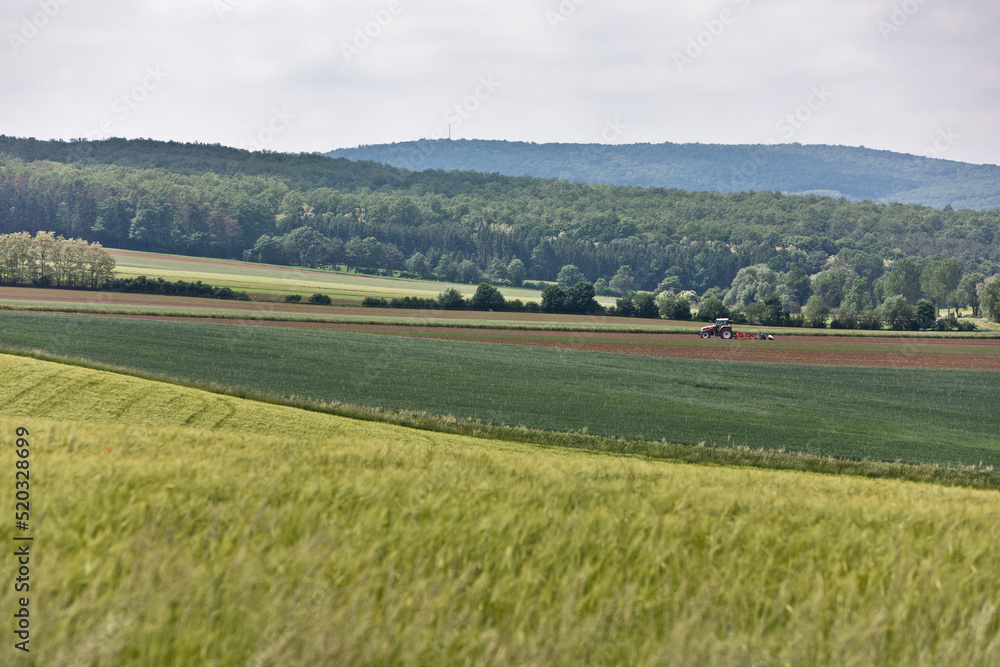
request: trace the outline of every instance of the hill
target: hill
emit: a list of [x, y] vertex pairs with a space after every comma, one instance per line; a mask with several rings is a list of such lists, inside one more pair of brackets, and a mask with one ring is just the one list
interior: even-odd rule
[[[999, 647], [992, 535], [1000, 516], [995, 493], [931, 485], [672, 463], [475, 439], [318, 415], [60, 364], [0, 355], [0, 466], [15, 471], [17, 427], [30, 443], [31, 536], [30, 620], [33, 664], [156, 664], [275, 665], [354, 664], [658, 664], [666, 654], [683, 664], [996, 664]], [[0, 485], [0, 504], [15, 507], [15, 486]], [[19, 607], [10, 586], [2, 603], [13, 614]]]
[[1000, 166], [970, 164], [859, 147], [789, 144], [757, 145], [685, 144], [540, 144], [520, 142], [473, 140], [425, 140], [333, 150], [326, 156], [376, 162], [411, 169], [473, 170], [485, 173], [532, 176], [598, 184], [672, 188], [694, 191], [736, 192], [750, 190], [779, 191], [788, 194], [816, 194], [855, 201], [915, 203], [936, 207], [987, 209], [1000, 207]]
[[889, 265], [907, 256], [922, 266], [936, 259], [955, 258], [966, 273], [995, 274], [1000, 266], [1000, 212], [849, 201], [818, 196], [788, 196], [771, 191], [725, 193], [571, 183], [563, 180], [462, 171], [411, 171], [390, 166], [310, 155], [254, 153], [219, 146], [116, 139], [94, 142], [66, 142], [0, 137], [0, 234], [45, 230], [118, 248], [315, 267], [336, 265], [390, 272], [405, 269], [409, 275], [477, 285], [486, 276], [502, 285], [514, 275], [531, 280], [555, 280], [563, 266], [575, 265], [589, 282], [610, 284], [620, 270], [630, 287], [651, 291], [661, 284], [702, 294], [715, 287], [720, 294], [728, 290], [741, 269], [762, 263], [783, 274], [799, 270], [810, 276], [836, 267], [838, 284], [863, 277], [866, 302], [883, 302], [874, 285]]

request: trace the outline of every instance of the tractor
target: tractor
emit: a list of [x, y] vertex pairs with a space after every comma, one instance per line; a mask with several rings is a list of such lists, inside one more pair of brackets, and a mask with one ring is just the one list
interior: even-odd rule
[[703, 327], [700, 331], [701, 338], [708, 339], [715, 335], [727, 340], [734, 338], [734, 332], [731, 324], [729, 318], [719, 318], [714, 325]]

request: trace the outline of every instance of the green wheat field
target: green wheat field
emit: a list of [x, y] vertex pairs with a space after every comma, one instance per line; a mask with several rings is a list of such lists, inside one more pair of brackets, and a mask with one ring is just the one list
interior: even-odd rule
[[[427, 432], [266, 404], [164, 383], [27, 358], [0, 355], [0, 466], [11, 478], [0, 486], [0, 505], [12, 508], [15, 428], [29, 428], [31, 445], [33, 649], [17, 665], [216, 665], [463, 664], [627, 665], [833, 664], [987, 665], [1000, 663], [1000, 587], [995, 538], [1000, 519], [999, 493], [887, 480], [684, 464]], [[13, 590], [4, 587], [3, 609], [14, 609]], [[3, 522], [0, 537], [11, 543], [13, 523]]]

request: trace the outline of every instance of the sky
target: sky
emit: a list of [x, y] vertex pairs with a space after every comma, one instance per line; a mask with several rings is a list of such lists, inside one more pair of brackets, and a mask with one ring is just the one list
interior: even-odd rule
[[142, 0], [3, 0], [0, 10], [0, 134], [47, 139], [126, 137], [220, 144], [256, 150], [303, 152], [440, 137], [574, 143], [798, 143], [861, 146], [966, 162], [1000, 164], [1000, 4], [993, 0], [694, 0], [667, 2], [612, 0]]

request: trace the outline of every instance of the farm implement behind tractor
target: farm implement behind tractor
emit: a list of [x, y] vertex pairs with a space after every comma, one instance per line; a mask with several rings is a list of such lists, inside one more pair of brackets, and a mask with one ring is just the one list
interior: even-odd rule
[[773, 336], [761, 334], [752, 334], [739, 332], [734, 330], [728, 318], [719, 318], [714, 325], [703, 327], [700, 331], [700, 337], [707, 340], [714, 335], [726, 340], [735, 339], [763, 339], [773, 340]]

